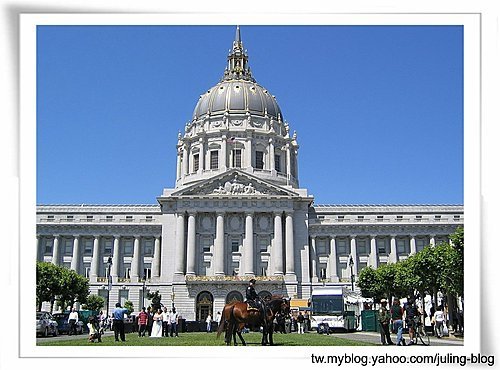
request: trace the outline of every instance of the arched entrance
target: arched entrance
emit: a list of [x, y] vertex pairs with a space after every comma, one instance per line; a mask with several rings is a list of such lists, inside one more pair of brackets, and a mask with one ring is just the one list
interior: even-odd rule
[[265, 291], [260, 291], [258, 294], [259, 297], [264, 300], [268, 299], [273, 295], [269, 292], [264, 290]]
[[213, 297], [211, 293], [207, 291], [203, 291], [198, 295], [196, 303], [196, 320], [204, 322], [208, 315], [209, 314], [213, 315]]
[[243, 295], [238, 291], [233, 291], [229, 293], [226, 298], [226, 304], [231, 303], [237, 301], [243, 302]]

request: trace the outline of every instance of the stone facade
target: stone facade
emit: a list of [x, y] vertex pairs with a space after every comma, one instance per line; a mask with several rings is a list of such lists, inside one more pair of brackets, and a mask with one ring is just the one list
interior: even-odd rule
[[255, 81], [250, 71], [238, 28], [228, 59], [228, 65], [220, 82], [201, 96], [183, 135], [179, 133], [177, 148], [177, 173], [175, 187], [164, 189], [154, 205], [38, 205], [37, 210], [37, 259], [66, 266], [90, 278], [91, 292], [108, 298], [108, 279], [112, 280], [109, 303], [132, 301], [137, 312], [146, 300], [143, 292], [159, 290], [164, 305], [174, 305], [186, 320], [203, 320], [207, 314], [220, 311], [227, 301], [241, 298], [249, 279], [255, 277], [259, 294], [284, 294], [290, 297], [308, 299], [314, 286], [333, 285], [351, 285], [351, 272], [355, 277], [363, 267], [395, 262], [417, 252], [427, 245], [446, 241], [458, 226], [463, 226], [463, 205], [313, 205], [314, 198], [299, 186], [297, 161], [298, 151], [297, 133], [290, 134], [290, 126], [284, 119], [274, 97]]

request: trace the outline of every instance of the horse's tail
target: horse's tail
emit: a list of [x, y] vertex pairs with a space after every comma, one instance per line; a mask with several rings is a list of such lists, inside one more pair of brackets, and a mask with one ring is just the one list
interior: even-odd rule
[[219, 323], [217, 331], [217, 337], [218, 339], [223, 331], [224, 331], [226, 323], [225, 314], [225, 308], [224, 308], [222, 317]]

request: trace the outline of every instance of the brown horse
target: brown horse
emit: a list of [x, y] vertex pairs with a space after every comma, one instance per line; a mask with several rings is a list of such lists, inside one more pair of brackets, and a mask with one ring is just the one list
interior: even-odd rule
[[221, 322], [218, 329], [217, 338], [225, 330], [225, 343], [229, 346], [233, 336], [234, 345], [237, 345], [236, 335], [237, 333], [243, 345], [247, 345], [241, 334], [242, 330], [245, 326], [252, 328], [257, 328], [262, 326], [263, 331], [263, 335], [261, 344], [264, 345], [268, 344], [273, 345], [273, 322], [277, 313], [281, 313], [288, 315], [290, 311], [290, 300], [281, 296], [273, 296], [264, 302], [265, 308], [265, 316], [260, 311], [253, 309], [248, 309], [247, 303], [238, 301], [225, 305], [222, 314]]

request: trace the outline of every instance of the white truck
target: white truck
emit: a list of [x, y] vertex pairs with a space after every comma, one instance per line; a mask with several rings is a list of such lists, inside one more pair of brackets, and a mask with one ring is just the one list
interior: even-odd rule
[[337, 329], [342, 329], [346, 331], [351, 331], [356, 330], [357, 324], [357, 317], [359, 314], [359, 305], [357, 297], [347, 288], [339, 286], [340, 287], [322, 287], [314, 288], [311, 295], [310, 306], [311, 329], [316, 329], [318, 333], [325, 332], [331, 332]]

